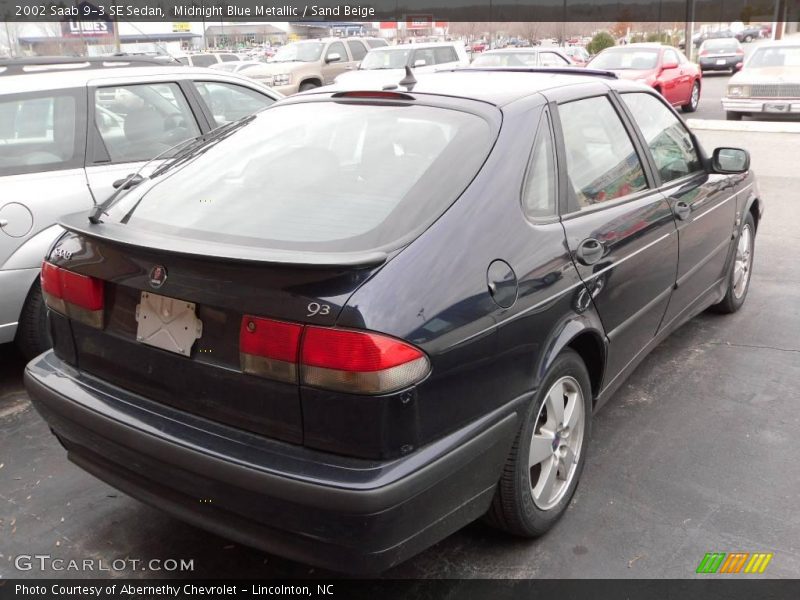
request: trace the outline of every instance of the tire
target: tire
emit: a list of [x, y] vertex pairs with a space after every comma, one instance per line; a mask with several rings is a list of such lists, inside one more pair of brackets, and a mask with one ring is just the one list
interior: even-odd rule
[[726, 113], [726, 120], [731, 121], [741, 121], [743, 117], [743, 113], [739, 112], [733, 112], [729, 111], [727, 112]]
[[728, 288], [722, 301], [712, 307], [715, 312], [726, 314], [731, 314], [737, 312], [745, 302], [748, 293], [754, 255], [755, 225], [752, 214], [748, 213], [736, 239], [736, 251], [727, 276], [728, 282]]
[[745, 44], [746, 43], [749, 43], [753, 41], [753, 37], [751, 35], [747, 35], [744, 39]]
[[36, 279], [29, 292], [21, 313], [15, 340], [16, 345], [24, 357], [29, 360], [50, 348], [52, 344], [47, 324], [46, 311], [38, 278]]
[[299, 92], [303, 92], [306, 91], [320, 87], [319, 85], [313, 82], [303, 82], [299, 87]]
[[699, 81], [695, 81], [693, 84], [689, 102], [685, 105], [682, 105], [681, 108], [684, 113], [692, 113], [696, 111], [699, 105], [701, 91], [701, 87]]
[[[531, 538], [544, 534], [555, 524], [565, 511], [576, 489], [584, 465], [590, 437], [592, 400], [590, 381], [587, 369], [577, 353], [568, 348], [558, 356], [544, 377], [541, 388], [530, 402], [523, 415], [521, 426], [508, 457], [491, 506], [485, 518], [490, 525], [516, 536]], [[569, 414], [575, 415], [576, 420], [571, 428], [559, 430], [555, 411], [549, 408], [563, 399]], [[531, 460], [544, 456], [540, 464], [529, 465], [534, 432], [539, 440], [540, 454]], [[551, 472], [553, 483], [548, 494], [545, 483]], [[553, 452], [552, 447], [557, 441], [558, 449]], [[570, 453], [578, 459], [569, 460]]]

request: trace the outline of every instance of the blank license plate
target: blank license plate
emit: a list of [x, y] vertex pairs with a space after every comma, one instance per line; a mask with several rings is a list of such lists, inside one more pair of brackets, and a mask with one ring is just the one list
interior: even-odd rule
[[726, 64], [726, 60], [724, 59], [718, 59], [716, 62], [717, 65], [724, 65]]
[[135, 315], [137, 323], [137, 341], [155, 347], [186, 356], [190, 356], [193, 343], [202, 336], [202, 322], [196, 316], [196, 307], [194, 303], [146, 292], [141, 292], [140, 302], [137, 306]]
[[789, 103], [765, 103], [763, 107], [765, 112], [780, 113], [784, 113], [789, 111]]

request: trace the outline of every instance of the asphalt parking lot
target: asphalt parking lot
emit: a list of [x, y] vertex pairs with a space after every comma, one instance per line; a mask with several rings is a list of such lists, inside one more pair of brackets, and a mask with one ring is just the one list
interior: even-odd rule
[[[385, 577], [500, 578], [641, 577], [690, 578], [706, 552], [773, 552], [774, 557], [763, 577], [797, 577], [800, 572], [800, 460], [800, 390], [800, 266], [792, 251], [800, 246], [797, 159], [785, 150], [797, 144], [796, 134], [698, 132], [708, 149], [725, 144], [749, 147], [767, 210], [756, 240], [754, 273], [747, 303], [736, 315], [702, 314], [658, 346], [596, 418], [584, 477], [565, 517], [547, 536], [535, 541], [510, 539], [477, 522], [387, 573]], [[0, 573], [1, 577], [88, 576], [82, 572], [17, 571], [13, 558], [21, 554], [46, 554], [65, 559], [194, 559], [194, 571], [185, 573], [126, 570], [115, 574], [133, 577], [183, 576], [214, 577], [327, 577], [331, 574], [249, 549], [196, 529], [122, 495], [72, 465], [42, 419], [31, 407], [20, 381], [24, 362], [9, 345], [0, 347]]]

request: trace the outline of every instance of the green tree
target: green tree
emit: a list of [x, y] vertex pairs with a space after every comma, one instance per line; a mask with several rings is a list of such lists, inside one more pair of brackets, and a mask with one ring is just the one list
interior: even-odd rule
[[615, 39], [607, 32], [603, 31], [596, 34], [595, 35], [587, 46], [587, 51], [591, 54], [596, 54], [607, 48], [615, 46]]

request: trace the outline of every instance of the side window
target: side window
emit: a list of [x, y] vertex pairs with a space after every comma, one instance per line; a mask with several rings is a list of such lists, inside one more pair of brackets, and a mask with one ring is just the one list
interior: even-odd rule
[[238, 120], [274, 103], [273, 99], [254, 90], [238, 85], [219, 82], [196, 82], [195, 85], [202, 98], [212, 113], [217, 127]]
[[65, 91], [18, 95], [5, 95], [0, 97], [0, 175], [5, 175], [70, 168], [82, 165], [83, 148], [77, 148], [79, 135], [78, 129], [77, 98], [73, 92]]
[[371, 39], [367, 40], [367, 45], [371, 48], [383, 47], [388, 45], [388, 41], [381, 39]]
[[178, 60], [181, 64], [189, 66], [189, 57], [180, 57]]
[[327, 57], [333, 54], [338, 54], [340, 57], [340, 62], [348, 62], [348, 55], [342, 42], [334, 42], [329, 46], [327, 51], [326, 56]]
[[647, 185], [642, 165], [624, 125], [607, 97], [601, 96], [570, 102], [558, 107], [563, 132], [569, 182], [567, 193], [567, 212], [589, 208], [599, 203], [612, 200], [645, 189]]
[[646, 140], [661, 178], [664, 183], [689, 175], [702, 169], [698, 154], [689, 133], [681, 122], [663, 103], [653, 96], [643, 93], [627, 93], [622, 95], [623, 100], [628, 107]]
[[221, 54], [220, 53], [219, 58], [221, 62], [230, 62], [239, 61], [240, 59], [236, 55], [232, 54]]
[[458, 56], [454, 48], [447, 46], [434, 48], [434, 53], [436, 65], [437, 64], [449, 63], [458, 61]]
[[540, 52], [539, 54], [541, 66], [552, 66], [561, 67], [566, 66], [570, 63], [559, 55], [553, 52]]
[[112, 162], [126, 162], [148, 160], [185, 140], [199, 135], [199, 128], [188, 104], [178, 85], [174, 83], [158, 83], [98, 88], [95, 93], [95, 120], [98, 131]]
[[218, 62], [215, 56], [208, 54], [199, 54], [191, 57], [191, 61], [193, 66], [198, 67], [208, 67]]
[[359, 41], [352, 40], [347, 42], [349, 48], [352, 56], [352, 60], [357, 61], [361, 61], [367, 53], [367, 50], [363, 43]]
[[526, 176], [523, 191], [523, 210], [528, 218], [538, 218], [554, 216], [556, 214], [557, 180], [554, 146], [549, 117], [546, 112], [541, 119], [538, 130], [531, 159]]
[[663, 59], [665, 63], [671, 62], [680, 64], [677, 53], [673, 50], [665, 50]]

